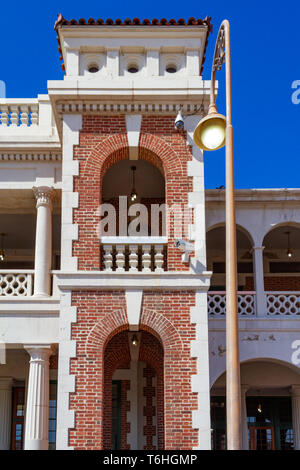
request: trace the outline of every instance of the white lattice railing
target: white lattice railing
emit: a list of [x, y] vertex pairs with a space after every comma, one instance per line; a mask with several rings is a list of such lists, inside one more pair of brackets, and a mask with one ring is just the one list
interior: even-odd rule
[[273, 316], [278, 315], [284, 316], [293, 315], [300, 315], [300, 292], [284, 292], [280, 291], [272, 292], [268, 291], [270, 292], [266, 292], [267, 300], [267, 315]]
[[9, 99], [0, 100], [0, 125], [4, 127], [23, 127], [34, 126], [38, 125], [39, 115], [39, 106], [38, 99], [21, 99], [17, 100]]
[[[211, 316], [225, 316], [226, 312], [226, 293], [223, 291], [216, 291], [208, 293], [208, 314]], [[238, 292], [238, 314], [241, 316], [256, 316], [255, 299], [255, 292], [251, 291], [244, 291], [242, 292]]]
[[0, 270], [0, 296], [8, 296], [12, 297], [14, 296], [21, 297], [25, 297], [32, 296], [33, 286], [33, 278], [34, 270], [20, 270], [16, 271], [12, 270]]
[[167, 237], [102, 237], [101, 242], [103, 253], [103, 263], [104, 271], [109, 272], [115, 272], [120, 273], [128, 271], [133, 273], [136, 272], [141, 272], [145, 273], [154, 272], [160, 273], [166, 270], [166, 255]]

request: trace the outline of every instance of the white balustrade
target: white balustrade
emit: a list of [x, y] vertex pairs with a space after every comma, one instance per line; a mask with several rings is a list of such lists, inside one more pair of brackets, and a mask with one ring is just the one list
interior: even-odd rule
[[29, 271], [17, 270], [19, 271], [7, 270], [0, 270], [0, 296], [6, 296], [10, 297], [14, 296], [21, 297], [32, 296], [33, 280], [33, 270]]
[[300, 315], [300, 291], [291, 292], [291, 291], [287, 292], [277, 291], [272, 292], [268, 291], [270, 292], [266, 292], [267, 298], [267, 315], [272, 316], [280, 315], [283, 316], [296, 315]]
[[159, 273], [166, 271], [166, 255], [167, 237], [102, 237], [101, 242], [103, 253], [103, 266], [105, 272], [115, 272], [122, 273], [126, 272], [135, 273], [141, 272], [146, 273], [154, 272]]
[[39, 108], [37, 99], [25, 99], [19, 100], [15, 100], [5, 99], [0, 101], [0, 127], [25, 127], [34, 126], [38, 125], [38, 110]]
[[[212, 317], [220, 317], [225, 316], [226, 312], [226, 293], [223, 291], [216, 291], [208, 293], [208, 314]], [[251, 291], [243, 291], [238, 293], [238, 314], [243, 317], [244, 316], [256, 316], [255, 305], [255, 292]]]

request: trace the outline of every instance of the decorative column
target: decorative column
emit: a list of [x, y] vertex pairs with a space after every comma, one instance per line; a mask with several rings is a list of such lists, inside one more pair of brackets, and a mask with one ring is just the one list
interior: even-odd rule
[[254, 272], [254, 286], [256, 293], [256, 312], [257, 316], [265, 316], [267, 310], [267, 306], [266, 297], [264, 289], [264, 277], [263, 256], [263, 252], [264, 246], [258, 247], [252, 247], [253, 254]]
[[36, 206], [37, 210], [36, 236], [35, 253], [35, 271], [34, 296], [38, 296], [42, 297], [49, 296], [51, 291], [51, 280], [50, 276], [52, 248], [52, 201], [54, 196], [54, 192], [53, 188], [43, 186], [35, 187], [33, 189], [37, 202]]
[[300, 450], [300, 385], [292, 385], [291, 388], [292, 410], [293, 434], [294, 432], [294, 449], [296, 450]]
[[52, 353], [51, 345], [23, 345], [30, 355], [30, 363], [27, 396], [25, 422], [25, 450], [48, 450], [49, 403], [49, 358]]
[[11, 412], [12, 388], [12, 377], [1, 377], [0, 380], [0, 450], [10, 450], [11, 434]]
[[247, 417], [246, 396], [246, 394], [249, 388], [249, 385], [243, 385], [245, 384], [241, 385], [241, 414], [242, 434], [242, 449], [245, 450], [249, 450], [248, 426]]

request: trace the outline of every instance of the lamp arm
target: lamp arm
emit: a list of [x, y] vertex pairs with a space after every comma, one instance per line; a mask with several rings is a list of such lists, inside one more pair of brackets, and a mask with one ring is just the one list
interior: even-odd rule
[[222, 66], [225, 60], [226, 72], [226, 113], [227, 123], [230, 124], [232, 123], [231, 114], [231, 75], [230, 44], [230, 26], [228, 20], [223, 20], [220, 26], [218, 34], [216, 41], [213, 60], [212, 65], [211, 77], [210, 90], [210, 98], [209, 113], [216, 113], [217, 111], [216, 105], [215, 88], [216, 74], [217, 70], [221, 70]]

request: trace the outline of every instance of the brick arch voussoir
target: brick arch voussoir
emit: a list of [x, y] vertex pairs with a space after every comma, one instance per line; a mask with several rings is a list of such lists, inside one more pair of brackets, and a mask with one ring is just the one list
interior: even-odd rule
[[96, 322], [87, 336], [85, 344], [85, 354], [86, 360], [90, 360], [94, 359], [100, 355], [104, 350], [106, 345], [113, 336], [125, 330], [128, 330], [129, 326], [126, 310], [122, 308], [115, 311], [104, 316], [100, 321]]
[[[95, 175], [99, 174], [99, 178], [105, 164], [110, 157], [117, 152], [122, 152], [120, 151], [128, 152], [128, 142], [127, 133], [121, 133], [119, 134], [114, 134], [108, 137], [101, 142], [100, 142], [93, 148], [88, 156], [83, 169], [82, 176], [84, 177], [90, 175], [91, 173]], [[106, 171], [109, 167], [109, 164], [106, 169]]]
[[139, 147], [144, 148], [152, 152], [158, 156], [162, 160], [164, 168], [165, 174], [178, 173], [183, 176], [182, 162], [177, 154], [169, 144], [162, 139], [152, 134], [140, 133]]
[[144, 330], [156, 335], [160, 340], [163, 346], [165, 352], [173, 350], [171, 352], [177, 351], [179, 354], [183, 349], [183, 342], [179, 333], [171, 321], [161, 314], [153, 310], [148, 309], [144, 309], [141, 316], [140, 325], [140, 329]]

